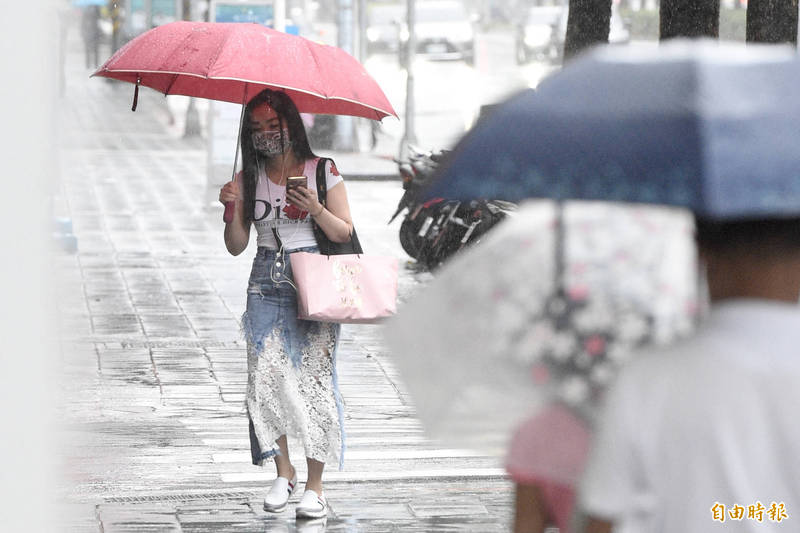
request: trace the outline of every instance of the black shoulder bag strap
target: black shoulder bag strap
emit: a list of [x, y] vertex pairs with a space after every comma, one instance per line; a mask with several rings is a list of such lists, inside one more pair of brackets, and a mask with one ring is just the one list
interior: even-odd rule
[[[350, 241], [345, 243], [338, 243], [330, 241], [327, 236], [313, 220], [312, 222], [313, 231], [321, 253], [325, 255], [358, 254], [363, 254], [363, 250], [360, 243], [354, 227], [353, 228]], [[325, 169], [326, 164], [329, 160], [333, 164], [332, 160], [328, 158], [320, 157], [316, 169], [316, 181], [318, 200], [326, 209], [327, 187], [327, 183]]]
[[327, 186], [327, 182], [325, 174], [325, 166], [327, 161], [333, 161], [328, 158], [320, 157], [316, 169], [316, 182], [318, 201], [326, 208]]

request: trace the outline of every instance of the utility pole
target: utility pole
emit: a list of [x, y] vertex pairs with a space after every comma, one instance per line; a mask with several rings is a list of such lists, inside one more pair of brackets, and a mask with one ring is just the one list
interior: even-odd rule
[[286, 22], [286, 0], [275, 0], [273, 6], [273, 29], [278, 31], [285, 32]]
[[407, 149], [407, 145], [416, 143], [415, 124], [414, 74], [414, 62], [416, 50], [415, 17], [415, 0], [407, 0], [407, 17], [408, 37], [406, 42], [405, 61], [405, 67], [407, 76], [406, 89], [405, 129], [400, 150], [400, 156], [402, 160], [406, 155]]
[[[337, 44], [340, 48], [353, 55], [353, 44], [354, 40], [353, 35], [354, 18], [353, 13], [353, 0], [338, 0], [338, 21]], [[333, 147], [337, 150], [348, 151], [354, 151], [354, 123], [352, 117], [346, 116], [337, 116]]]
[[366, 49], [367, 45], [366, 33], [367, 29], [367, 0], [358, 0], [357, 19], [358, 17], [358, 52], [357, 59], [363, 63], [367, 58], [367, 53]]
[[[194, 98], [190, 97], [185, 119], [184, 138], [195, 137], [201, 135], [202, 128], [200, 122], [199, 113], [196, 107]], [[191, 4], [191, 0], [182, 0], [182, 20], [192, 20]]]

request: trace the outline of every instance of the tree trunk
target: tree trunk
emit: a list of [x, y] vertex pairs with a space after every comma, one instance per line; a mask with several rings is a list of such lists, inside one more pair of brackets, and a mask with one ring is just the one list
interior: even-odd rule
[[746, 42], [780, 43], [790, 43], [797, 46], [798, 18], [798, 0], [750, 0], [747, 9]]
[[662, 0], [660, 8], [660, 40], [678, 37], [704, 37], [719, 38], [719, 24], [720, 4], [719, 0]]
[[564, 49], [564, 59], [567, 61], [588, 47], [598, 44], [608, 43], [608, 37], [610, 28], [611, 6], [611, 0], [569, 0], [569, 10]]

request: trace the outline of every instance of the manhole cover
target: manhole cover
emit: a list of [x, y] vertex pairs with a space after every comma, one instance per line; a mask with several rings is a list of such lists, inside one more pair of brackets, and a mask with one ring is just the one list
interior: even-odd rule
[[165, 502], [196, 502], [240, 499], [248, 499], [256, 493], [252, 491], [227, 491], [225, 492], [208, 492], [202, 493], [198, 492], [172, 493], [153, 494], [145, 495], [115, 496], [104, 498], [104, 503], [122, 503], [141, 504]]

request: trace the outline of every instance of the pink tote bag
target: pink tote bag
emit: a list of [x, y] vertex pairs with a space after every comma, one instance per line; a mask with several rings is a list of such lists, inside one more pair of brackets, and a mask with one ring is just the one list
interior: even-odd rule
[[395, 257], [370, 255], [326, 255], [302, 252], [289, 254], [295, 286], [297, 290], [298, 318], [306, 320], [345, 323], [375, 323], [396, 313], [398, 262]]

